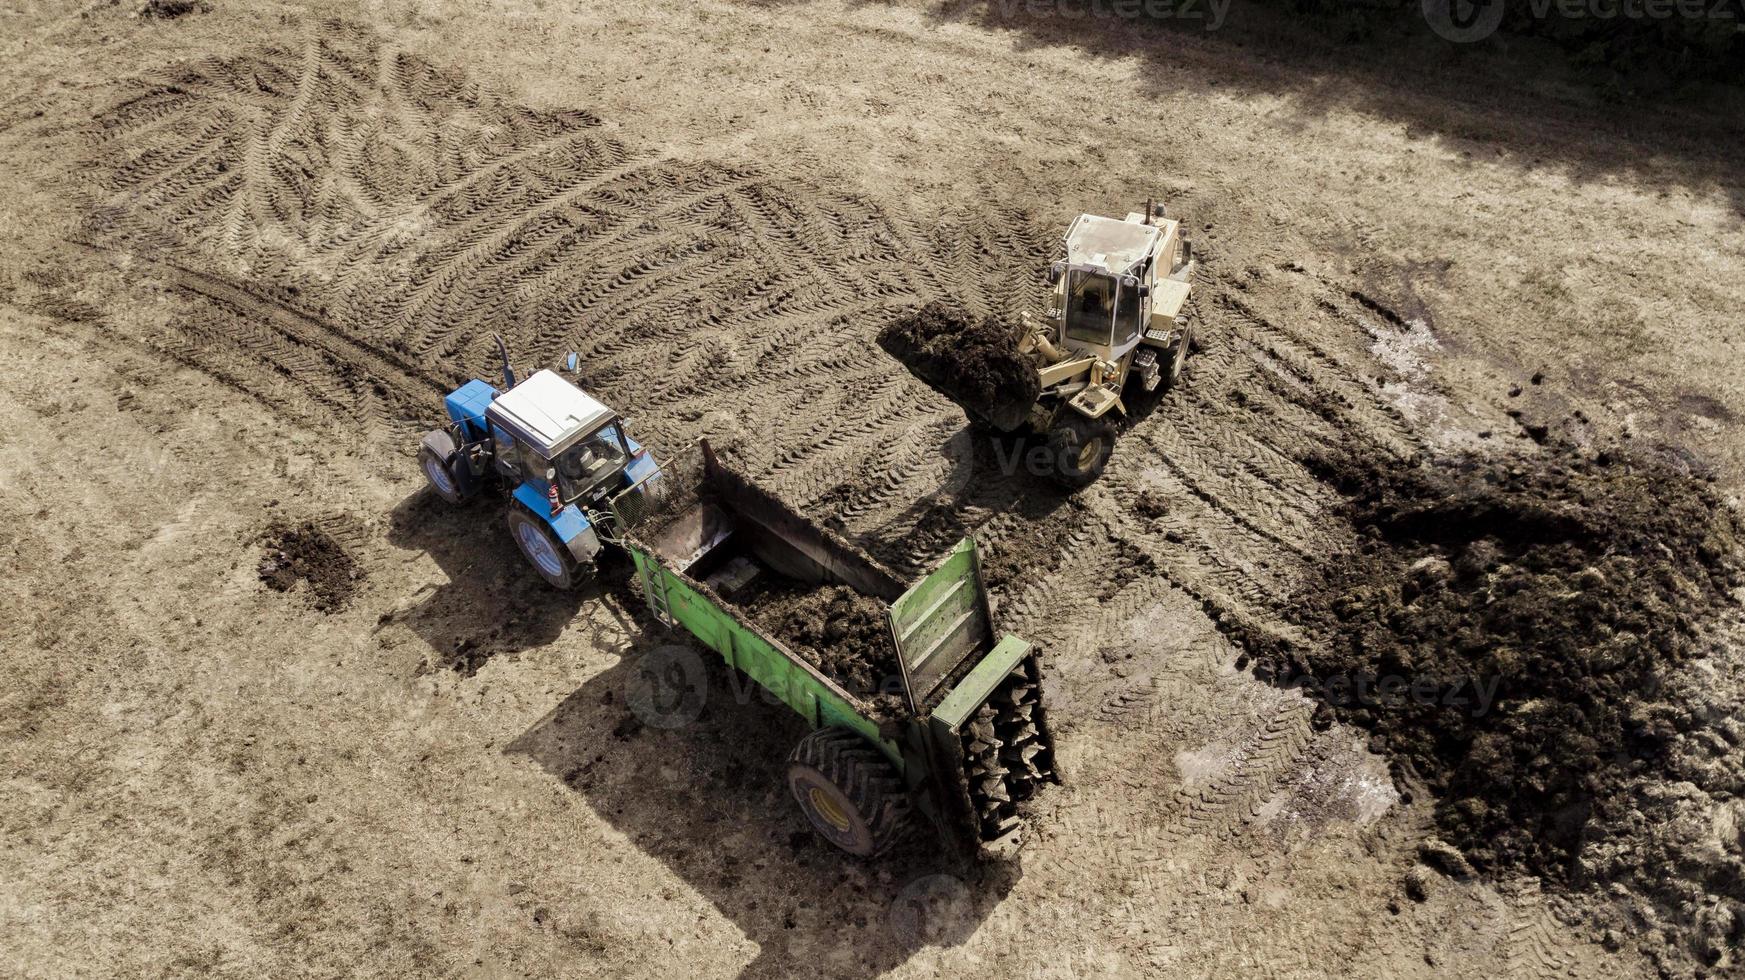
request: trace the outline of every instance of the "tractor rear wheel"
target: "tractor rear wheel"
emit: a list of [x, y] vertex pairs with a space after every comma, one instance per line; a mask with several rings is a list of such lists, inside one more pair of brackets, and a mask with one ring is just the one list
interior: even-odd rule
[[508, 522], [512, 536], [525, 557], [541, 577], [556, 588], [570, 591], [590, 578], [546, 523], [519, 506], [512, 506], [508, 514]]
[[789, 789], [816, 831], [833, 845], [850, 854], [863, 857], [885, 853], [906, 831], [911, 803], [900, 775], [883, 753], [859, 735], [842, 728], [824, 728], [813, 732], [801, 740], [789, 758], [788, 775]]
[[1063, 484], [1076, 489], [1088, 485], [1101, 475], [1112, 453], [1116, 434], [1114, 426], [1106, 419], [1092, 419], [1076, 414], [1071, 414], [1059, 421], [1049, 434], [1048, 449], [1055, 466], [1054, 477]]

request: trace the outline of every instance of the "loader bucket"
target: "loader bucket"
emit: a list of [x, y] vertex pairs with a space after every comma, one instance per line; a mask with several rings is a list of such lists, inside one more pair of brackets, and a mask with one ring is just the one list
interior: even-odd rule
[[1041, 391], [1036, 365], [1017, 349], [1021, 334], [1017, 326], [989, 317], [979, 322], [942, 304], [931, 303], [897, 319], [881, 331], [878, 340], [882, 349], [905, 365], [912, 374], [955, 403], [972, 418], [981, 420], [1003, 431], [1015, 430], [1025, 422]]

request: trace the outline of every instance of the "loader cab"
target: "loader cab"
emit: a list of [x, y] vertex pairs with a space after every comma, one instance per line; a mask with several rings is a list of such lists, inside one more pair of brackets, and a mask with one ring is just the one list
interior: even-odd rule
[[1065, 335], [1069, 346], [1088, 346], [1106, 358], [1136, 336], [1143, 322], [1144, 297], [1136, 283], [1127, 283], [1103, 270], [1069, 267], [1065, 272]]
[[1061, 336], [1068, 348], [1113, 361], [1125, 355], [1138, 344], [1150, 319], [1150, 295], [1157, 276], [1155, 257], [1164, 243], [1166, 228], [1144, 222], [1143, 216], [1133, 215], [1127, 221], [1083, 213], [1073, 221], [1064, 238], [1066, 257], [1051, 268], [1049, 277], [1056, 290], [1056, 308], [1061, 311]]

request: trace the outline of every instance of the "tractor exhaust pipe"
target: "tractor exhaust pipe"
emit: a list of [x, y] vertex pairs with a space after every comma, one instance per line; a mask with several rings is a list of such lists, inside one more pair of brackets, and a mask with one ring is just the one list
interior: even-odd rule
[[506, 390], [514, 388], [516, 384], [516, 377], [510, 361], [505, 342], [500, 334], [493, 334], [494, 340], [502, 361], [502, 368]]

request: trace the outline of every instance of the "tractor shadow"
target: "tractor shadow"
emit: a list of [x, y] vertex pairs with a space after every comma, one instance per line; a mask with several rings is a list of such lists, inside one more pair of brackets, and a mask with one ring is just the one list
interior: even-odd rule
[[[392, 510], [387, 537], [394, 547], [427, 553], [438, 565], [447, 580], [416, 593], [390, 615], [394, 621], [412, 630], [432, 649], [438, 664], [470, 678], [495, 656], [546, 646], [574, 623], [583, 605], [605, 599], [619, 600], [628, 589], [629, 565], [626, 560], [606, 560], [596, 581], [570, 593], [552, 588], [533, 571], [514, 543], [505, 522], [503, 502], [490, 492], [460, 505], [450, 505], [422, 487]], [[622, 611], [624, 603], [615, 601], [609, 604]]]
[[646, 654], [678, 641], [652, 629], [613, 667], [595, 676], [504, 749], [505, 754], [526, 756], [582, 797], [594, 811], [707, 899], [760, 949], [739, 976], [865, 978], [884, 974], [929, 945], [957, 945], [972, 935], [1015, 881], [1016, 872], [991, 863], [961, 862], [948, 857], [923, 825], [883, 858], [864, 860], [843, 855], [816, 835], [789, 796], [785, 779], [786, 757], [808, 728], [784, 706], [765, 702], [761, 689], [730, 670], [711, 652], [687, 646], [706, 667], [699, 674], [697, 712], [683, 723], [628, 706]]

